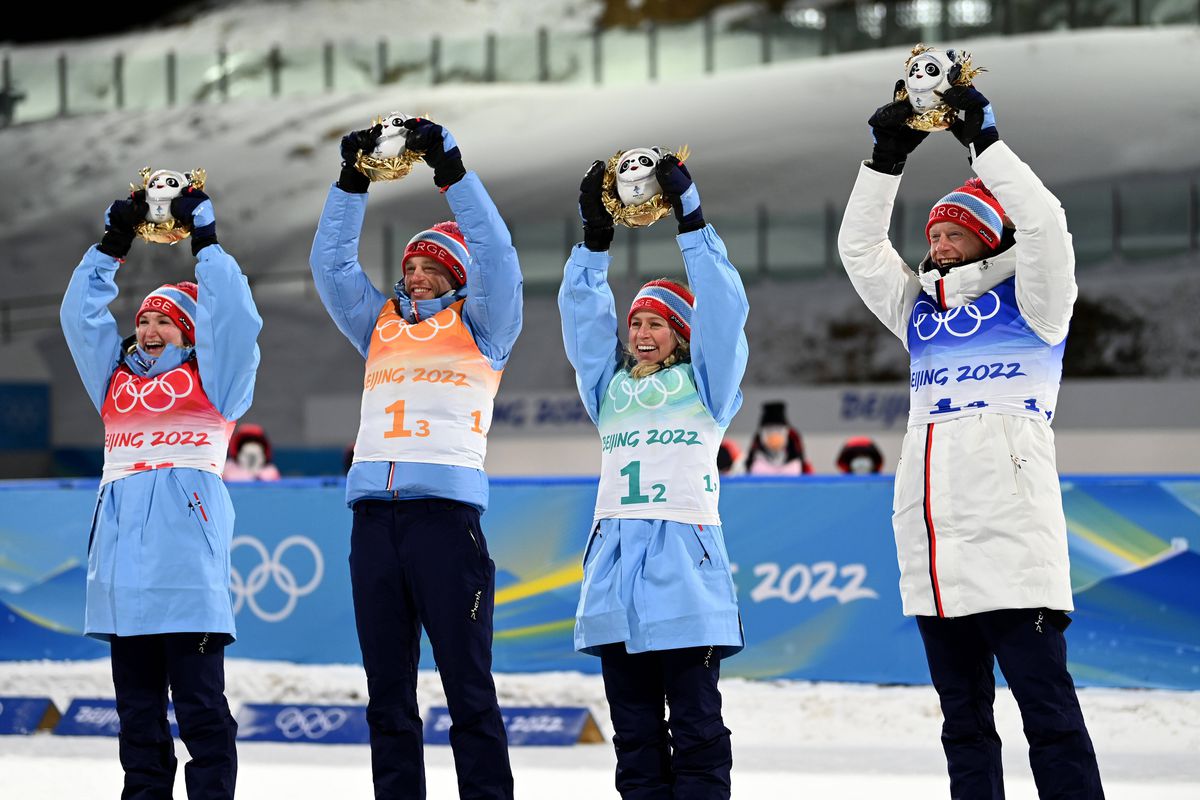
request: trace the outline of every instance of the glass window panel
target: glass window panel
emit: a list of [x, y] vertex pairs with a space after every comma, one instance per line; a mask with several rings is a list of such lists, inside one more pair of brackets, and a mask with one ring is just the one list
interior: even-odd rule
[[[383, 83], [413, 86], [428, 86], [432, 83], [431, 55], [432, 49], [431, 38], [390, 38], [386, 40], [387, 61]], [[378, 73], [378, 55], [376, 61], [376, 70]]]
[[677, 224], [670, 214], [648, 228], [631, 230], [630, 234], [634, 241], [629, 244], [636, 247], [636, 265], [638, 278], [645, 280], [661, 277], [683, 278], [684, 272], [682, 255], [676, 240]]
[[593, 50], [591, 33], [573, 33], [569, 34], [551, 33], [549, 40], [549, 65], [551, 80], [560, 82], [591, 83], [593, 79]]
[[251, 99], [271, 97], [271, 83], [269, 51], [245, 51], [228, 52], [226, 59], [226, 69], [229, 99]]
[[57, 54], [46, 52], [40, 53], [15, 53], [10, 56], [11, 80], [12, 90], [17, 97], [13, 111], [14, 122], [27, 122], [55, 116], [59, 113], [59, 93], [56, 60]]
[[658, 30], [658, 43], [657, 76], [659, 81], [688, 80], [704, 74], [704, 26], [702, 21], [696, 23], [681, 25], [661, 26]]
[[107, 111], [116, 109], [114, 73], [112, 58], [90, 56], [84, 57], [67, 55], [68, 113], [73, 114]]
[[[334, 44], [333, 67], [333, 89], [339, 91], [358, 91], [378, 86], [378, 44], [364, 41], [344, 41]], [[325, 91], [323, 72], [320, 90]], [[447, 51], [444, 47], [442, 53], [444, 58]]]
[[715, 37], [714, 50], [714, 71], [725, 71], [756, 66], [762, 63], [761, 44], [761, 36], [757, 31], [739, 30], [716, 33]]
[[644, 83], [648, 78], [648, 46], [645, 32], [640, 30], [627, 30], [619, 29], [606, 31], [601, 38], [602, 54], [602, 83], [606, 85], [615, 85], [625, 83]]
[[[488, 40], [486, 35], [481, 34], [477, 37], [458, 39], [443, 39], [440, 56], [440, 78], [441, 82], [466, 83], [484, 82], [487, 78], [487, 54]], [[497, 41], [497, 52], [500, 49]]]
[[1113, 216], [1111, 188], [1106, 182], [1051, 188], [1062, 204], [1066, 215], [1068, 228], [1072, 235], [1077, 265], [1082, 267], [1110, 259], [1112, 255], [1113, 232], [1112, 227]]
[[1192, 182], [1186, 178], [1159, 176], [1152, 178], [1122, 181], [1118, 184], [1121, 228], [1119, 240], [1122, 256], [1133, 259], [1153, 258], [1187, 252], [1190, 242], [1189, 222]]
[[788, 22], [785, 18], [772, 17], [768, 19], [771, 61], [776, 62], [816, 57], [822, 54], [823, 29], [809, 26], [797, 26]]
[[[525, 284], [557, 285], [562, 279], [564, 265], [578, 235], [579, 225], [573, 220], [550, 220], [510, 224], [509, 229], [518, 255]], [[567, 239], [569, 223], [573, 240], [568, 244]]]
[[1200, 3], [1190, 0], [1142, 0], [1142, 24], [1168, 25], [1166, 24], [1200, 23]]
[[289, 48], [280, 50], [280, 93], [285, 96], [318, 94], [323, 91], [324, 79], [323, 55], [321, 47]]
[[768, 273], [774, 275], [794, 276], [823, 274], [827, 268], [825, 217], [822, 211], [782, 213], [771, 211], [768, 217], [767, 260]]
[[183, 105], [192, 103], [215, 102], [221, 100], [219, 79], [221, 73], [215, 53], [196, 53], [178, 52], [176, 56], [176, 105]]
[[126, 57], [124, 67], [124, 100], [126, 109], [137, 110], [163, 109], [167, 103], [167, 70], [165, 53], [153, 55]]
[[520, 35], [498, 36], [496, 62], [497, 80], [505, 82], [536, 82], [539, 78], [538, 40], [536, 32]]
[[[721, 215], [715, 220], [709, 220], [725, 244], [730, 261], [745, 278], [751, 278], [760, 272], [763, 266], [760, 262], [758, 239], [758, 224], [756, 216], [731, 216]], [[671, 218], [663, 223], [672, 222], [672, 228], [676, 229]], [[676, 246], [677, 258], [682, 259]]]
[[947, 4], [948, 22], [948, 35], [956, 41], [962, 37], [988, 35], [1001, 35], [1004, 31], [1003, 8], [997, 7], [995, 0], [952, 0]]

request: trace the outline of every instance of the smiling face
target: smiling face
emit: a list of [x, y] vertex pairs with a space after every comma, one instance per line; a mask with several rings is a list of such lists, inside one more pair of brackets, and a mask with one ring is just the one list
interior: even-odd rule
[[662, 193], [656, 177], [655, 168], [662, 155], [656, 149], [644, 148], [635, 148], [623, 153], [618, 162], [617, 173], [617, 193], [624, 205], [635, 205], [649, 200], [656, 195]]
[[982, 258], [989, 250], [982, 240], [969, 229], [957, 223], [951, 222], [937, 222], [929, 228], [930, 254], [931, 260], [943, 273], [956, 266]]
[[137, 318], [136, 335], [136, 340], [139, 347], [148, 354], [156, 358], [161, 355], [167, 345], [172, 344], [181, 349], [184, 345], [183, 334], [171, 318], [157, 311], [145, 311]]
[[427, 300], [444, 295], [454, 288], [449, 269], [433, 259], [426, 256], [410, 256], [404, 263], [404, 289], [412, 300]]
[[914, 58], [909, 65], [905, 81], [911, 103], [918, 112], [930, 110], [941, 105], [941, 101], [934, 92], [949, 89], [948, 72], [953, 63], [945, 54], [937, 51], [930, 51]]
[[675, 349], [677, 345], [676, 335], [663, 317], [651, 311], [643, 310], [635, 313], [629, 322], [628, 347], [638, 363], [658, 363], [664, 361]]

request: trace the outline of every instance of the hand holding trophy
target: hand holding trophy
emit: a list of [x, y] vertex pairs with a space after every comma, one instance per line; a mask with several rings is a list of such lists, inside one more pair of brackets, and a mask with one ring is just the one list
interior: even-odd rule
[[346, 164], [352, 166], [372, 181], [388, 181], [400, 179], [408, 175], [414, 164], [421, 160], [421, 153], [408, 148], [408, 129], [404, 123], [411, 118], [402, 112], [394, 112], [374, 119], [371, 128], [351, 133], [344, 138], [342, 144], [343, 159]]
[[140, 170], [141, 186], [129, 184], [134, 198], [143, 201], [147, 207], [143, 220], [135, 226], [135, 233], [144, 240], [156, 243], [174, 244], [189, 237], [193, 229], [191, 219], [178, 219], [172, 212], [172, 202], [184, 193], [192, 191], [202, 192], [206, 181], [206, 170], [199, 168], [183, 173], [166, 169], [151, 170], [149, 166]]
[[974, 77], [984, 70], [973, 66], [971, 55], [966, 52], [953, 49], [939, 50], [920, 43], [913, 48], [910, 56], [905, 63], [904, 85], [897, 90], [894, 99], [898, 101], [908, 100], [914, 110], [906, 124], [912, 129], [925, 132], [948, 129], [957, 118], [957, 110], [944, 100], [944, 93], [955, 88], [971, 86]]
[[681, 165], [691, 154], [686, 145], [675, 155], [659, 147], [635, 148], [617, 153], [608, 160], [604, 174], [601, 192], [602, 202], [615, 223], [634, 228], [647, 227], [673, 211], [672, 199], [664, 195], [664, 187], [659, 183], [658, 166], [666, 158], [673, 159], [673, 163]]

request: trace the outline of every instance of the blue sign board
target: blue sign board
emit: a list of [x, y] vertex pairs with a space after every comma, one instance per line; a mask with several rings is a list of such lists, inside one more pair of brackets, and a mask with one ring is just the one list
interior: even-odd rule
[[0, 735], [24, 735], [33, 733], [45, 723], [51, 722], [59, 713], [49, 698], [41, 697], [0, 697]]
[[369, 744], [369, 734], [365, 707], [357, 706], [247, 704], [242, 706], [237, 718], [239, 729], [237, 739], [251, 741], [296, 742], [326, 744]]
[[[509, 746], [567, 746], [579, 743], [594, 743], [602, 741], [602, 736], [589, 710], [583, 707], [512, 707], [501, 709]], [[447, 707], [432, 707], [425, 716], [424, 731], [424, 743], [432, 745], [448, 745], [451, 720]]]
[[[115, 699], [107, 698], [78, 698], [73, 700], [52, 732], [56, 735], [85, 736], [102, 736], [115, 737], [119, 735], [120, 725]], [[172, 737], [178, 738], [179, 734], [173, 705], [168, 704], [167, 715]]]

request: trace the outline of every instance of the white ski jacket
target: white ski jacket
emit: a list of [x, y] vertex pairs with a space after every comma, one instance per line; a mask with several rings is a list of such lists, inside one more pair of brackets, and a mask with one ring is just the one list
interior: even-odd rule
[[1017, 228], [1013, 247], [951, 270], [944, 279], [935, 270], [917, 275], [889, 243], [888, 228], [901, 177], [882, 174], [862, 165], [839, 234], [839, 252], [853, 285], [868, 307], [907, 347], [912, 362], [910, 420], [896, 474], [893, 514], [904, 614], [955, 617], [999, 609], [1028, 608], [1073, 609], [1065, 524], [1051, 428], [1061, 371], [1061, 357], [1076, 294], [1072, 245], [1061, 204], [1002, 140], [974, 159], [975, 170]]

